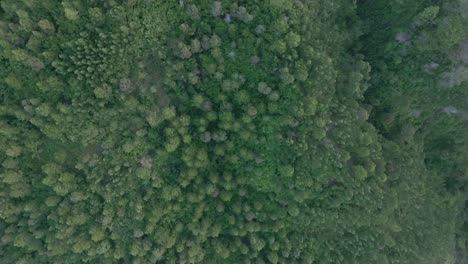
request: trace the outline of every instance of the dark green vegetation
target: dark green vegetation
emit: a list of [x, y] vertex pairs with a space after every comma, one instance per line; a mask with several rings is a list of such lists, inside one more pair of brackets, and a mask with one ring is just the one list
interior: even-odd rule
[[468, 8], [466, 1], [392, 0], [296, 0], [232, 1], [91, 0], [83, 1], [29, 0], [0, 0], [0, 263], [379, 263], [463, 263], [467, 230], [464, 202], [467, 182]]

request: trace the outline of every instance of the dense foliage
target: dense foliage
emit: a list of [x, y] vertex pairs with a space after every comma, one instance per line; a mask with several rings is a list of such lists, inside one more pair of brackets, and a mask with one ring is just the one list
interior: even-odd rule
[[403, 0], [396, 1], [298, 0], [232, 1], [86, 0], [1, 0], [0, 11], [0, 263], [413, 263], [463, 263], [467, 230], [464, 202], [467, 177], [468, 16], [467, 1]]

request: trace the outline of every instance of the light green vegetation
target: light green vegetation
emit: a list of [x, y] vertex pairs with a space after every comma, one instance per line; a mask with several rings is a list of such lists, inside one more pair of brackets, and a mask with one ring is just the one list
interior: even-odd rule
[[463, 206], [467, 175], [467, 82], [463, 46], [468, 36], [464, 1], [386, 1], [304, 0], [226, 1], [90, 0], [86, 1], [24, 0], [1, 0], [0, 8], [0, 263], [194, 263], [463, 263], [467, 230]]

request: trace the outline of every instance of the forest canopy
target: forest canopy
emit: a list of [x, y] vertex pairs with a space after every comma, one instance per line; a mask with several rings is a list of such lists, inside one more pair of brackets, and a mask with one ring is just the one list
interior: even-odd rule
[[462, 0], [262, 0], [188, 0], [172, 1], [150, 0], [0, 0], [0, 263], [34, 264], [41, 263], [361, 263], [466, 264], [468, 152], [468, 1]]

